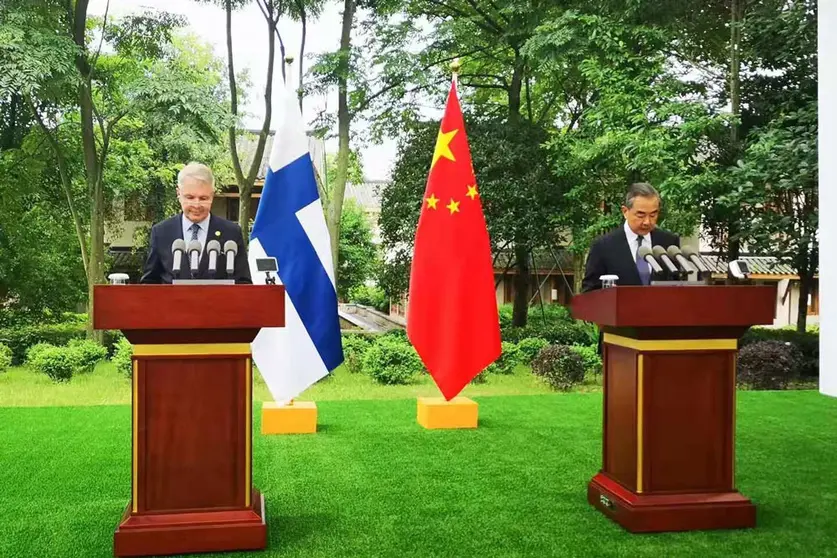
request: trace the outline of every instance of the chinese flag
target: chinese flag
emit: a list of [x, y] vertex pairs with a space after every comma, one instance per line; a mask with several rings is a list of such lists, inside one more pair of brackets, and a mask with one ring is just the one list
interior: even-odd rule
[[474, 174], [463, 118], [454, 83], [451, 88], [432, 159], [417, 229], [411, 273], [406, 333], [446, 400], [451, 400], [480, 372], [499, 357], [501, 350], [500, 331], [489, 237]]

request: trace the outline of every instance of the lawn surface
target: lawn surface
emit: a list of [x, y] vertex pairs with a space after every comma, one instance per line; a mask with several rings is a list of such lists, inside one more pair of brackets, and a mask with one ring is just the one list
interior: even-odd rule
[[[56, 383], [43, 374], [26, 367], [16, 367], [0, 374], [0, 406], [70, 406], [131, 404], [131, 384], [128, 378], [118, 373], [112, 363], [104, 362], [98, 365], [93, 373], [76, 374], [69, 382]], [[424, 373], [416, 377], [416, 381], [409, 385], [386, 386], [375, 383], [368, 375], [348, 372], [342, 365], [330, 376], [320, 381], [301, 395], [300, 400], [330, 401], [335, 400], [410, 399], [420, 396], [439, 396], [439, 391], [428, 374]], [[462, 396], [525, 395], [554, 393], [552, 389], [533, 375], [526, 367], [518, 366], [514, 374], [508, 375], [490, 374], [486, 383], [467, 386]], [[254, 372], [254, 400], [259, 401], [273, 401], [258, 371]], [[578, 391], [601, 391], [601, 377], [595, 374], [579, 387]]]
[[[758, 505], [758, 528], [750, 530], [631, 535], [586, 504], [586, 483], [600, 466], [601, 395], [588, 393], [482, 397], [480, 401], [480, 427], [473, 431], [426, 432], [415, 423], [416, 400], [319, 401], [321, 430], [314, 436], [264, 437], [254, 427], [254, 483], [266, 496], [270, 540], [267, 552], [231, 555], [264, 557], [419, 556], [423, 557], [610, 556], [635, 557], [714, 556], [837, 556], [837, 401], [810, 391], [739, 393], [736, 471], [738, 488]], [[130, 406], [0, 407], [0, 557], [111, 557], [112, 534], [130, 492]]]

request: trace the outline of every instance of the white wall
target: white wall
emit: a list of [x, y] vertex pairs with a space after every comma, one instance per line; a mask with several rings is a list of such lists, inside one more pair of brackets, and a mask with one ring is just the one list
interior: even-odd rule
[[819, 173], [820, 227], [819, 231], [820, 249], [819, 279], [820, 283], [820, 392], [837, 397], [837, 274], [837, 219], [832, 218], [837, 208], [837, 122], [837, 36], [834, 32], [837, 27], [837, 1], [818, 2], [818, 31], [819, 127]]

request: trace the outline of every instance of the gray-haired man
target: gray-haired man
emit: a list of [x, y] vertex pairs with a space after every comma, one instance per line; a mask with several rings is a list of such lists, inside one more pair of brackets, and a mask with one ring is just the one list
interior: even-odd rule
[[650, 283], [650, 270], [647, 263], [636, 255], [641, 246], [653, 247], [659, 245], [665, 248], [672, 245], [679, 246], [680, 240], [677, 235], [657, 228], [661, 205], [660, 194], [648, 183], [635, 183], [630, 186], [622, 210], [625, 221], [621, 227], [595, 240], [591, 247], [581, 288], [585, 292], [601, 288], [600, 276], [612, 274], [618, 276], [617, 285], [646, 285]]
[[[252, 283], [246, 252], [244, 248], [242, 231], [238, 224], [214, 215], [210, 212], [214, 195], [214, 176], [209, 167], [199, 163], [189, 163], [178, 174], [177, 196], [182, 209], [182, 213], [152, 226], [149, 249], [140, 283], [172, 283], [173, 279], [191, 277], [188, 262], [185, 254], [180, 270], [173, 270], [172, 243], [177, 239], [183, 239], [187, 244], [194, 240], [201, 244], [201, 255], [196, 278], [203, 279], [212, 278], [208, 271], [208, 259], [205, 248], [208, 241], [216, 240], [223, 246], [227, 240], [234, 240], [238, 246], [233, 276], [236, 283]], [[218, 270], [223, 270], [223, 263], [218, 259]], [[225, 277], [225, 271], [219, 271], [217, 277]]]

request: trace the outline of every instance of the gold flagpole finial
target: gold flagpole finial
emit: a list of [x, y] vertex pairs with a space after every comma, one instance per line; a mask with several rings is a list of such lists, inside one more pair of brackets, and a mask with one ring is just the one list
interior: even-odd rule
[[286, 55], [284, 59], [285, 63], [289, 65], [294, 63], [294, 57], [291, 55]]
[[459, 58], [455, 58], [450, 64], [450, 68], [454, 75], [458, 74], [461, 68], [461, 64]]

